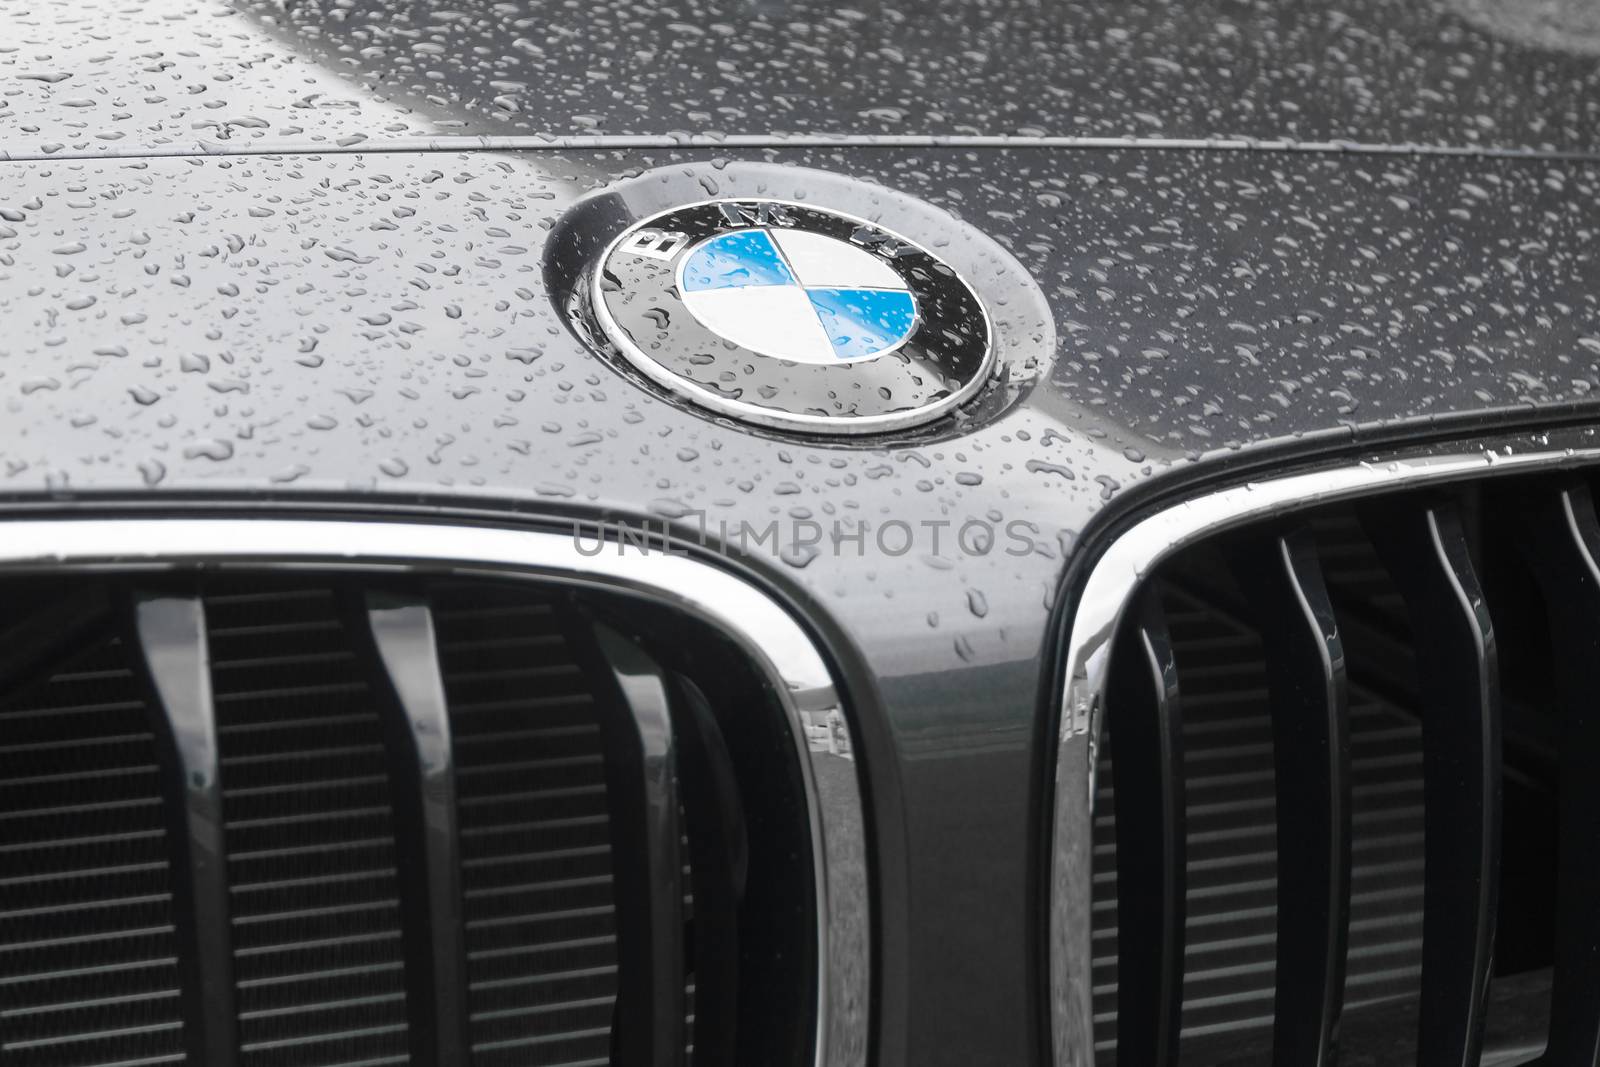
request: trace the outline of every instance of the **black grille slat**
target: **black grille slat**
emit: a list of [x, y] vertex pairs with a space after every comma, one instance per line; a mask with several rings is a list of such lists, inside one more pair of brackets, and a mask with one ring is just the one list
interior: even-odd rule
[[1125, 753], [1117, 768], [1123, 791], [1116, 799], [1116, 846], [1119, 859], [1115, 898], [1119, 926], [1117, 975], [1119, 980], [1118, 1061], [1124, 1067], [1158, 1067], [1176, 1062], [1181, 1018], [1186, 907], [1185, 806], [1186, 791], [1177, 671], [1159, 599], [1148, 592], [1135, 607], [1112, 669], [1110, 698], [1119, 708], [1117, 730]]
[[690, 863], [693, 976], [687, 1009], [692, 1021], [689, 1033], [693, 1063], [737, 1063], [740, 962], [739, 912], [749, 883], [750, 851], [746, 813], [732, 770], [733, 763], [725, 736], [703, 691], [685, 676], [674, 678], [678, 698], [674, 703], [680, 772], [679, 779], [685, 807], [697, 817], [689, 819], [687, 848]]
[[1560, 714], [1557, 911], [1548, 1043], [1544, 1062], [1554, 1065], [1592, 1063], [1600, 1058], [1600, 914], [1595, 891], [1600, 882], [1600, 785], [1594, 769], [1594, 754], [1600, 750], [1600, 716], [1595, 707], [1595, 694], [1600, 691], [1600, 523], [1592, 493], [1585, 485], [1571, 485], [1526, 501], [1524, 553], [1544, 590], [1549, 619]]
[[204, 607], [197, 597], [134, 592], [128, 605], [128, 643], [137, 654], [137, 673], [144, 684], [164, 766], [164, 799], [173, 861], [177, 934], [188, 1059], [208, 1067], [233, 1067], [238, 1061], [238, 1037], [220, 763]]
[[1501, 744], [1500, 699], [1495, 639], [1458, 510], [1454, 505], [1405, 502], [1364, 515], [1375, 546], [1406, 602], [1415, 641], [1424, 738], [1425, 844], [1426, 880], [1418, 1063], [1465, 1067], [1478, 1063], [1493, 954], [1500, 857]]
[[1259, 621], [1268, 675], [1277, 818], [1276, 943], [1273, 1061], [1283, 1067], [1316, 1067], [1334, 1062], [1344, 993], [1351, 886], [1351, 773], [1344, 652], [1310, 529], [1301, 527], [1283, 534], [1243, 540], [1235, 550], [1234, 572]]
[[[686, 1044], [683, 921], [684, 894], [679, 800], [675, 775], [675, 741], [667, 684], [661, 668], [626, 638], [604, 625], [593, 626], [593, 654], [603, 658], [591, 668], [595, 676], [608, 669], [612, 677], [610, 691], [600, 688], [601, 732], [606, 748], [607, 791], [611, 806], [616, 858], [631, 857], [633, 861], [619, 871], [614, 891], [618, 907], [619, 969], [617, 1014], [613, 1036], [613, 1061], [621, 1067], [672, 1067], [682, 1063]], [[571, 638], [581, 658], [588, 651], [581, 635]]]
[[385, 710], [397, 811], [402, 829], [398, 848], [406, 913], [407, 1005], [411, 1037], [410, 1062], [418, 1067], [455, 1064], [466, 1045], [467, 997], [455, 773], [449, 720], [431, 610], [420, 596], [367, 591], [350, 606], [374, 675], [372, 684]]

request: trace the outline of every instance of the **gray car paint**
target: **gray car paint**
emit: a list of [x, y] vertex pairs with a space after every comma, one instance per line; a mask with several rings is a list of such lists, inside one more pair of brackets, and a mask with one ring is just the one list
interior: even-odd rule
[[261, 0], [232, 6], [209, 0], [7, 2], [0, 48], [0, 150], [17, 155], [124, 152], [153, 146], [198, 151], [307, 143], [336, 147], [438, 135], [773, 137], [800, 134], [863, 137], [997, 136], [1228, 138], [1594, 152], [1600, 127], [1600, 18], [1585, 0], [1361, 0], [1333, 6], [1302, 0], [1147, 0], [1069, 5], [1025, 0], [926, 0], [912, 4], [699, 0], [679, 4], [466, 0], [444, 7], [419, 0]]
[[[241, 499], [260, 506], [489, 516], [557, 525], [608, 516], [665, 524], [688, 543], [707, 525], [903, 522], [919, 533], [913, 550], [748, 551], [735, 562], [806, 610], [851, 679], [872, 789], [880, 925], [877, 1055], [882, 1064], [1041, 1063], [1039, 863], [1052, 653], [1074, 555], [1141, 506], [1273, 464], [1514, 423], [1590, 420], [1600, 352], [1595, 241], [1600, 82], [1580, 8], [1551, 5], [1563, 48], [1485, 3], [1414, 7], [1369, 3], [1339, 15], [1306, 5], [1103, 6], [1054, 20], [1029, 4], [852, 11], [796, 6], [460, 6], [446, 19], [405, 6], [231, 8], [161, 2], [139, 8], [53, 4], [6, 16], [21, 31], [0, 47], [0, 237], [0, 488], [13, 511], [187, 507]], [[807, 196], [825, 179], [775, 168], [809, 167], [866, 182], [836, 208], [893, 214], [896, 192], [918, 197], [991, 235], [1038, 284], [1043, 300], [992, 301], [1007, 376], [959, 418], [900, 437], [850, 443], [753, 431], [666, 400], [584, 346], [551, 299], [573, 267], [548, 241], [581, 198], [650, 171], [632, 202], [747, 194]], [[1324, 145], [1093, 149], [1037, 139], [1149, 135], [1373, 142], [1362, 152]], [[1026, 524], [1027, 552], [966, 553], [953, 536], [965, 522]], [[455, 134], [519, 134], [518, 152], [411, 151]], [[1036, 141], [1005, 148], [934, 144], [932, 137], [997, 134]], [[732, 131], [769, 146], [673, 147], [681, 130], [710, 141]], [[780, 143], [808, 131], [851, 138], [841, 145]]]

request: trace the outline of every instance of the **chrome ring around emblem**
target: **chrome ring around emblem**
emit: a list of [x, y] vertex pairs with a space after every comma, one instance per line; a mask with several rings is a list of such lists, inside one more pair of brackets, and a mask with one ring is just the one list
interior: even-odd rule
[[977, 393], [990, 376], [995, 360], [992, 322], [977, 292], [948, 264], [909, 238], [859, 217], [810, 204], [763, 198], [707, 200], [674, 208], [635, 222], [608, 244], [593, 268], [589, 296], [592, 313], [606, 339], [640, 374], [709, 410], [765, 426], [827, 434], [862, 434], [909, 428], [938, 418]]

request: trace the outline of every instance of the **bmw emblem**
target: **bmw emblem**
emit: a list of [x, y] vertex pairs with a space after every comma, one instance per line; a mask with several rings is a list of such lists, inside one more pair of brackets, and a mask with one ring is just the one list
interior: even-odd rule
[[831, 434], [859, 434], [906, 428], [938, 418], [981, 390], [993, 364], [992, 324], [978, 295], [947, 263], [917, 243], [869, 221], [809, 204], [759, 198], [714, 200], [681, 206], [638, 221], [609, 243], [592, 273], [592, 311], [606, 338], [631, 365], [653, 382], [712, 411], [766, 426]]

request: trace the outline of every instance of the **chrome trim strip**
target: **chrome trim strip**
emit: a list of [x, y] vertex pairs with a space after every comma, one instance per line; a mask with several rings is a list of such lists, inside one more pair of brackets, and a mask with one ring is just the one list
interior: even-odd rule
[[1126, 609], [1147, 574], [1171, 555], [1201, 539], [1277, 514], [1361, 496], [1449, 482], [1600, 462], [1600, 448], [1514, 453], [1479, 452], [1370, 462], [1233, 486], [1172, 506], [1141, 521], [1112, 542], [1093, 566], [1074, 605], [1067, 646], [1056, 755], [1049, 893], [1050, 1015], [1053, 1058], [1056, 1067], [1085, 1067], [1093, 1062], [1090, 902], [1094, 768], [1113, 638]]
[[797, 745], [813, 838], [818, 944], [816, 1067], [865, 1067], [869, 1037], [870, 967], [870, 905], [860, 785], [847, 743], [821, 727], [839, 723], [846, 714], [824, 657], [795, 619], [767, 593], [709, 562], [656, 550], [607, 545], [603, 554], [584, 555], [573, 536], [541, 531], [415, 523], [260, 519], [80, 519], [0, 521], [0, 572], [68, 568], [171, 569], [188, 566], [312, 566], [339, 569], [439, 570], [541, 579], [644, 596], [696, 615], [730, 635], [773, 682]]

